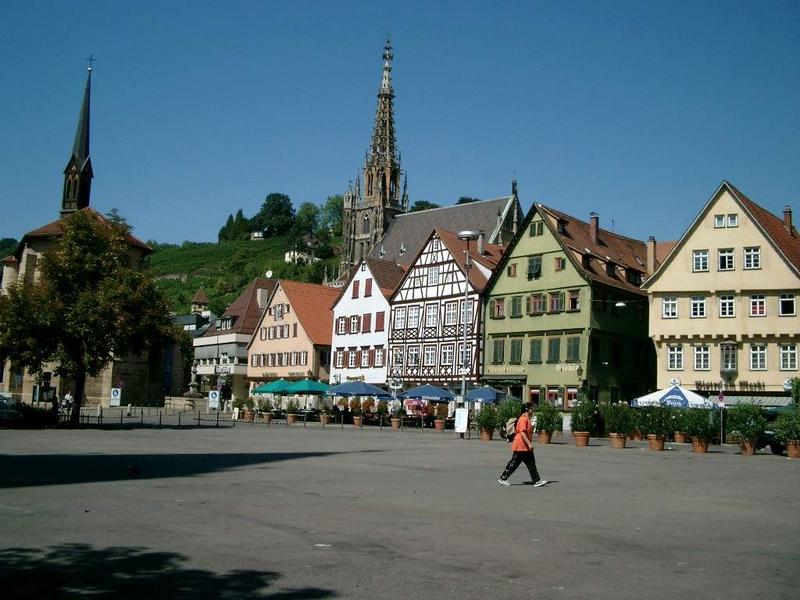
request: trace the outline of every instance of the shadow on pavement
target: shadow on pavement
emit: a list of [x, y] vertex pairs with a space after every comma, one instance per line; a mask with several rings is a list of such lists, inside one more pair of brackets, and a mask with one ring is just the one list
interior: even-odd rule
[[175, 553], [149, 551], [143, 548], [129, 547], [95, 548], [87, 544], [63, 544], [43, 549], [27, 548], [13, 548], [0, 550], [0, 586], [7, 598], [57, 600], [82, 597], [107, 599], [162, 598], [179, 599], [216, 598], [314, 599], [334, 597], [337, 593], [321, 588], [283, 588], [270, 591], [280, 577], [279, 572], [242, 570], [220, 573], [185, 566], [186, 557]]
[[[190, 476], [238, 467], [343, 454], [348, 452], [278, 452], [272, 453], [188, 454], [126, 454], [0, 455], [0, 488], [83, 483], [135, 479], [145, 479]], [[380, 452], [381, 450], [358, 451], [361, 452]]]

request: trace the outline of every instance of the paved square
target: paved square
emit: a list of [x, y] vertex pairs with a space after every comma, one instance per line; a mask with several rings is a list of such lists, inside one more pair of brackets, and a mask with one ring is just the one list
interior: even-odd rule
[[[4, 597], [55, 598], [78, 597], [77, 590], [90, 589], [100, 598], [425, 598], [550, 598], [557, 599], [796, 598], [800, 592], [800, 462], [765, 454], [743, 458], [734, 447], [713, 447], [710, 455], [694, 455], [685, 444], [657, 454], [638, 441], [625, 450], [613, 450], [597, 439], [590, 448], [578, 448], [557, 436], [554, 445], [536, 447], [539, 471], [554, 483], [538, 490], [528, 485], [501, 486], [495, 482], [510, 454], [504, 441], [458, 440], [450, 433], [326, 427], [255, 426], [113, 430], [0, 431], [0, 586]], [[526, 476], [523, 466], [511, 479], [520, 485]]]

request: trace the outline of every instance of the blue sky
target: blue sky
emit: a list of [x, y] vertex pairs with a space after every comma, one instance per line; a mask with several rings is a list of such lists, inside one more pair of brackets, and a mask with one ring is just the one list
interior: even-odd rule
[[360, 170], [372, 129], [385, 35], [391, 33], [395, 56], [393, 76], [398, 145], [408, 174], [410, 198], [451, 205], [461, 195], [488, 198], [507, 194], [515, 174], [524, 210], [537, 201], [586, 220], [590, 211], [600, 212], [601, 226], [635, 238], [678, 238], [723, 178], [777, 215], [788, 202], [800, 217], [800, 193], [793, 182], [800, 165], [800, 2], [625, 2], [604, 2], [55, 2], [5, 3], [0, 33], [4, 90], [0, 97], [1, 122], [0, 237], [14, 237], [58, 218], [63, 170], [71, 149], [90, 53], [97, 58], [93, 77], [91, 154], [95, 173], [91, 205], [102, 212], [117, 208], [140, 238], [163, 242], [212, 241], [228, 215], [240, 208], [250, 217], [270, 191], [288, 193], [296, 206], [342, 192]]

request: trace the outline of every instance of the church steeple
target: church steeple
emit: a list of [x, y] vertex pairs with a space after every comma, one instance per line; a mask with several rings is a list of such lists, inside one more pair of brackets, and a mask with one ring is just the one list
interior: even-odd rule
[[64, 184], [62, 198], [62, 204], [60, 213], [62, 218], [76, 211], [89, 206], [90, 200], [91, 183], [93, 175], [89, 150], [90, 144], [90, 104], [92, 68], [93, 57], [90, 56], [86, 85], [76, 131], [72, 152], [64, 171]]

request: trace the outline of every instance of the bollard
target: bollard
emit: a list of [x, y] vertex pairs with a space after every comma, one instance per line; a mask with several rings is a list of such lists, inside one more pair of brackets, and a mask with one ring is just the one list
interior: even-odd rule
[[180, 428], [181, 424], [181, 413], [179, 410], [178, 415], [179, 419], [178, 420], [178, 425]]
[[163, 412], [159, 411], [159, 429], [162, 425], [162, 413]]
[[219, 410], [217, 410], [216, 413], [216, 427], [219, 427]]
[[304, 419], [303, 423], [304, 429], [306, 429], [307, 413], [304, 414]]
[[123, 423], [123, 413], [121, 409], [120, 411], [120, 425], [124, 424]]
[[197, 424], [199, 427], [200, 423], [200, 411], [198, 411], [197, 416]]
[[144, 413], [143, 408], [140, 408], [140, 422], [143, 426], [144, 418]]

